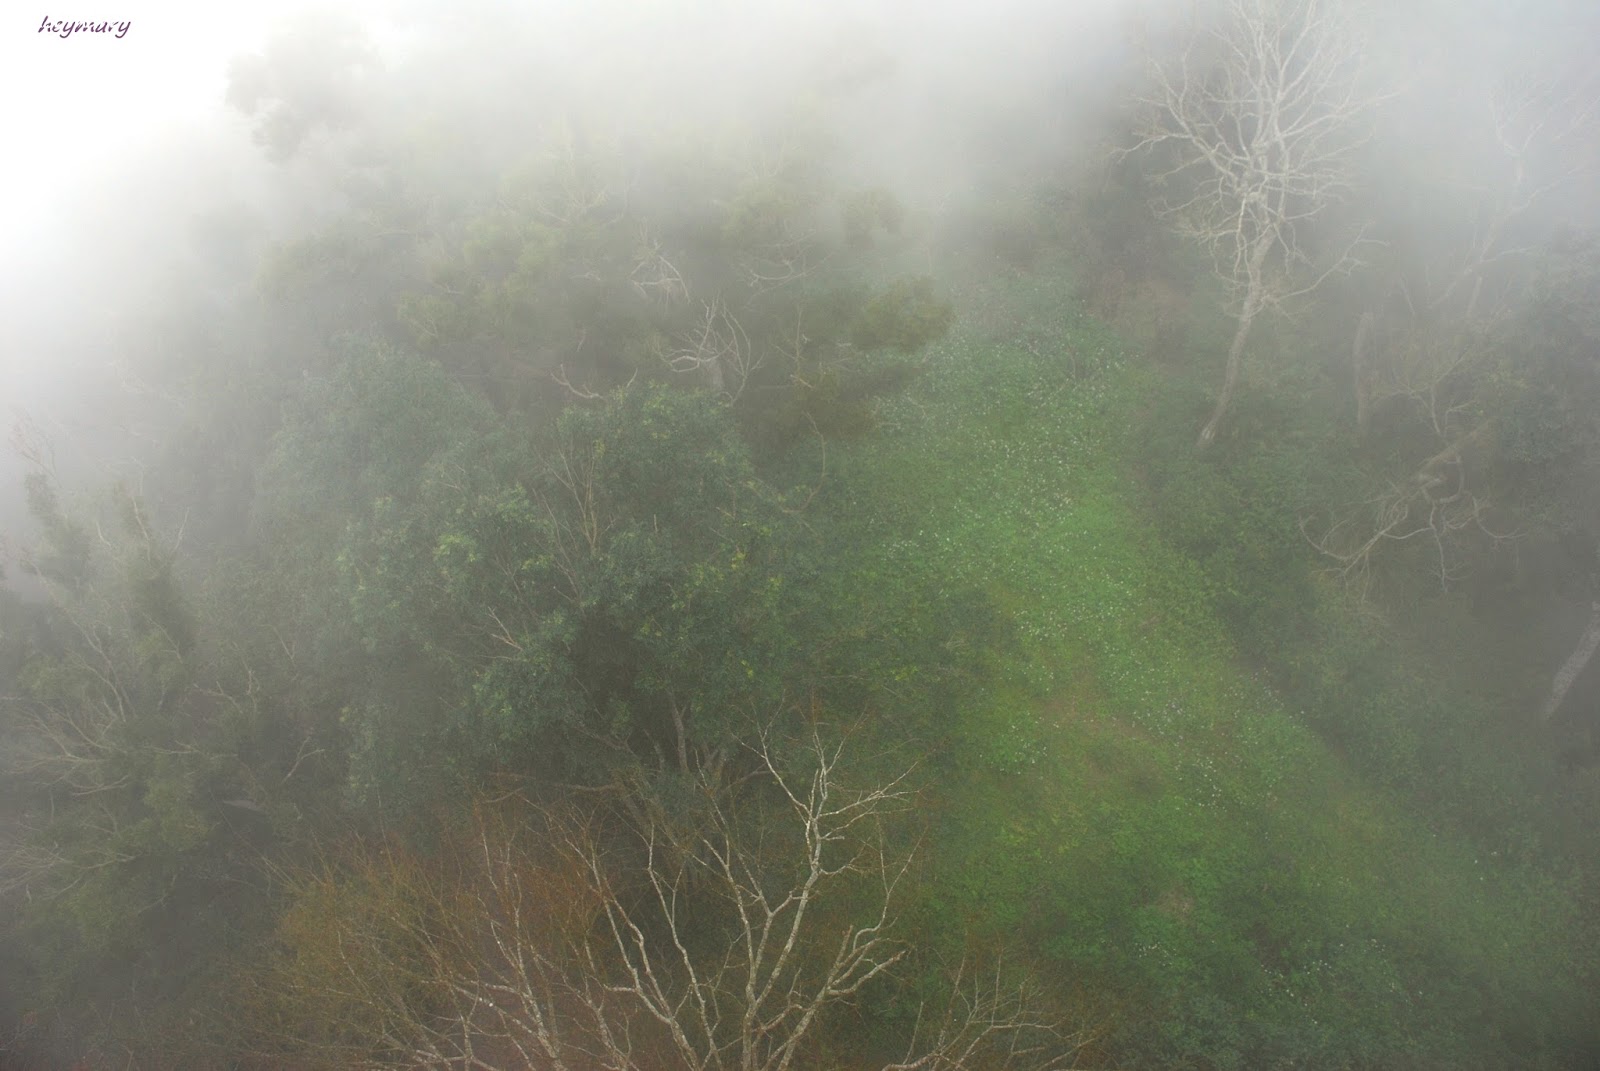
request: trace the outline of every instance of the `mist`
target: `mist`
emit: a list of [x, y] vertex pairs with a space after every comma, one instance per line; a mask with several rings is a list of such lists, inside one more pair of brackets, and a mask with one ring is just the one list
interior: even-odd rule
[[0, 457], [0, 926], [0, 1068], [772, 1068], [1595, 1067], [1600, 834], [1600, 81], [1591, 70], [1600, 13], [1580, 0], [1385, 5], [1365, 0], [389, 2], [228, 10], [171, 1], [118, 10], [13, 12], [0, 42], [11, 165], [0, 180], [0, 373], [11, 445]]

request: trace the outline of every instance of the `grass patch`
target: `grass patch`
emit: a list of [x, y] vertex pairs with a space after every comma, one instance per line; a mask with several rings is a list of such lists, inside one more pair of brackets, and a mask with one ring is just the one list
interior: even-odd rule
[[1104, 328], [1073, 310], [1060, 280], [1043, 274], [969, 289], [959, 296], [968, 313], [953, 337], [935, 348], [912, 389], [881, 404], [879, 437], [835, 452], [833, 480], [817, 507], [850, 539], [839, 550], [840, 581], [861, 600], [895, 606], [894, 628], [927, 635], [961, 623], [927, 619], [957, 593], [976, 593], [1004, 619], [1011, 642], [990, 652], [991, 672], [953, 709], [939, 774], [931, 851], [935, 874], [921, 891], [917, 924], [931, 942], [972, 931], [1008, 937], [1054, 977], [1116, 994], [1119, 1057], [1165, 1067], [1512, 1067], [1555, 1058], [1580, 1017], [1584, 955], [1568, 945], [1577, 905], [1571, 880], [1522, 863], [1486, 857], [1467, 842], [1433, 830], [1390, 791], [1363, 781], [1237, 656], [1204, 567], [1150, 529], [1127, 458], [1140, 454], [1130, 437], [1156, 381]]

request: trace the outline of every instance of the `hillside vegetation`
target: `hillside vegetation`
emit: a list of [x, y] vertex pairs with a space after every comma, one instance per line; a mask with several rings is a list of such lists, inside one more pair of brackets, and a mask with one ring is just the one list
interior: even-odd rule
[[[175, 261], [137, 260], [151, 285], [119, 323], [112, 372], [83, 399], [124, 391], [105, 471], [56, 466], [57, 441], [25, 420], [15, 430], [32, 530], [8, 546], [0, 628], [0, 1068], [444, 1071], [1048, 1071], [1337, 1071], [1585, 1068], [1600, 1055], [1600, 780], [1592, 712], [1600, 634], [1600, 239], [1544, 198], [1581, 169], [1585, 113], [1547, 86], [1438, 145], [1407, 124], [1448, 93], [1427, 64], [1406, 92], [1386, 87], [1326, 4], [1240, 0], [1207, 8], [1190, 51], [1151, 38], [1142, 88], [1099, 116], [1105, 144], [1040, 121], [1028, 140], [952, 114], [1017, 151], [983, 150], [949, 189], [897, 188], [867, 102], [894, 65], [855, 39], [831, 39], [816, 70], [772, 66], [759, 102], [711, 94], [693, 120], [635, 67], [656, 43], [588, 27], [595, 51], [570, 71], [524, 62], [549, 50], [536, 18], [484, 29], [418, 9], [419, 45], [385, 59], [350, 22], [309, 22], [234, 66], [229, 104], [261, 155], [262, 203], [225, 199], [174, 226]], [[1413, 212], [1433, 174], [1480, 152], [1512, 166], [1495, 196], [1445, 191]], [[687, 25], [721, 33], [730, 14], [698, 10]], [[708, 78], [683, 55], [666, 85]]]

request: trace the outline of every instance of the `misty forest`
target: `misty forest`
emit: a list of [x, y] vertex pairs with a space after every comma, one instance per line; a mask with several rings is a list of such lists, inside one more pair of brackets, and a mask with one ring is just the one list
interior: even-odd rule
[[141, 144], [85, 191], [50, 252], [6, 282], [10, 447], [0, 468], [0, 1069], [157, 1069], [500, 1071], [1216, 1071], [1600, 1068], [1600, 71], [1600, 10], [1580, 0], [1125, 0], [1121, 2], [488, 4], [416, 0], [386, 18], [307, 12], [236, 55], [209, 121]]

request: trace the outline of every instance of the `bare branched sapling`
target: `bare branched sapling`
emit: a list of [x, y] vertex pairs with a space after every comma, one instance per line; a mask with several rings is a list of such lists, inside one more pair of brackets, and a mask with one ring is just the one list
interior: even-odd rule
[[1350, 156], [1364, 138], [1364, 118], [1381, 97], [1367, 90], [1362, 75], [1360, 42], [1329, 0], [1228, 0], [1222, 21], [1194, 37], [1175, 62], [1152, 62], [1154, 89], [1143, 101], [1137, 141], [1127, 152], [1142, 154], [1155, 163], [1159, 214], [1211, 255], [1215, 272], [1232, 294], [1235, 329], [1217, 402], [1197, 441], [1202, 449], [1212, 443], [1234, 396], [1246, 343], [1258, 316], [1317, 289], [1327, 278], [1352, 270], [1358, 237], [1327, 264], [1316, 267], [1305, 243], [1307, 226], [1351, 189]]

